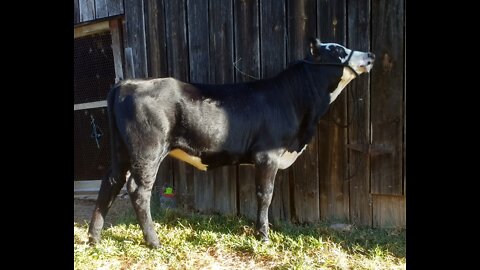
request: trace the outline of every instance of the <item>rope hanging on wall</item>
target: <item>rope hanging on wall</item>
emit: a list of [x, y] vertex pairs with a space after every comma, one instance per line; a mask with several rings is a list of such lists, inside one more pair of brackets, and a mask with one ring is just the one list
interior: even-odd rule
[[91, 137], [94, 138], [97, 145], [97, 148], [100, 149], [99, 142], [100, 139], [103, 135], [103, 133], [98, 125], [95, 124], [95, 120], [93, 116], [94, 115], [90, 115], [91, 121], [90, 123], [92, 127]]

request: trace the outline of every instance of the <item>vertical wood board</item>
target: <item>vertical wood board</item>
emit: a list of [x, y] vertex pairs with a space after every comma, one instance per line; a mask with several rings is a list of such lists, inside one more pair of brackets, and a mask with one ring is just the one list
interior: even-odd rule
[[[318, 137], [319, 147], [318, 151], [319, 159], [318, 167], [319, 171], [320, 191], [320, 211], [322, 219], [345, 221], [349, 219], [349, 185], [347, 179], [347, 150], [345, 146], [347, 142], [347, 126], [348, 124], [346, 102], [347, 91], [345, 88], [331, 105], [329, 109], [320, 122], [318, 128]], [[346, 45], [346, 5], [345, 0], [341, 1], [319, 1], [317, 8], [317, 20], [318, 24], [317, 28], [318, 36], [323, 43], [333, 42]]]
[[108, 9], [106, 0], [95, 0], [95, 18], [98, 19], [108, 17]]
[[161, 77], [166, 77], [168, 74], [167, 60], [166, 45], [165, 20], [164, 7], [164, 0], [145, 0], [145, 6], [146, 14], [145, 12], [146, 30], [147, 58], [148, 76], [156, 78]]
[[[164, 0], [165, 8], [166, 35], [168, 75], [185, 82], [189, 82], [189, 58], [187, 34], [188, 28], [186, 14], [186, 4], [185, 0]], [[173, 159], [174, 177], [174, 184], [177, 191], [179, 205], [186, 209], [194, 208], [194, 169], [190, 164]]]
[[[259, 35], [259, 19], [258, 0], [234, 0], [234, 23], [235, 57], [234, 57], [237, 68], [235, 71], [235, 82], [241, 82], [251, 81], [260, 77], [260, 58]], [[255, 169], [251, 166], [238, 166], [239, 206], [239, 213], [252, 220], [256, 220], [257, 204], [255, 182]]]
[[[209, 68], [209, 82], [218, 84], [223, 83], [233, 83], [234, 79], [233, 56], [234, 56], [233, 45], [233, 10], [232, 1], [214, 0], [210, 0], [208, 8], [209, 20], [209, 47], [210, 51], [209, 58], [210, 63]], [[213, 171], [214, 177], [214, 211], [224, 214], [231, 215], [236, 215], [238, 211], [237, 206], [237, 166], [225, 166], [227, 167], [218, 168]]]
[[147, 76], [146, 44], [145, 33], [144, 10], [144, 1], [142, 0], [137, 1], [125, 1], [125, 33], [126, 47], [130, 47], [132, 51], [133, 66], [133, 70], [131, 73], [134, 78], [143, 78]]
[[[108, 16], [114, 16], [123, 14], [124, 12], [124, 0], [106, 0], [107, 4]], [[130, 0], [125, 0], [125, 1], [129, 1]]]
[[372, 145], [386, 149], [389, 153], [371, 156], [371, 192], [377, 194], [403, 195], [402, 179], [402, 158], [403, 152], [402, 145], [403, 113], [403, 94], [404, 50], [403, 45], [404, 41], [403, 0], [394, 0], [390, 1], [372, 1], [372, 50], [376, 55], [375, 65], [372, 71], [371, 96], [371, 119]]
[[80, 15], [79, 4], [79, 0], [74, 0], [74, 24], [76, 24], [80, 22]]
[[[320, 217], [319, 200], [318, 158], [317, 140], [314, 136], [314, 138], [299, 158], [295, 162], [291, 167], [293, 172], [292, 177], [289, 181], [293, 181], [293, 199], [295, 219], [300, 222], [313, 222], [318, 221]], [[299, 1], [289, 1], [287, 9], [288, 11], [288, 43], [287, 52], [288, 62], [292, 62], [304, 58], [309, 53], [308, 44], [308, 39], [316, 35], [316, 3], [312, 0], [301, 0]]]
[[85, 22], [96, 19], [95, 18], [95, 9], [94, 0], [79, 0], [79, 10], [80, 22]]
[[373, 201], [373, 227], [380, 228], [406, 228], [406, 200], [405, 196], [378, 195], [372, 195]]
[[[349, 152], [349, 168], [350, 194], [350, 222], [358, 224], [371, 226], [372, 222], [372, 200], [370, 192], [370, 159], [368, 154], [350, 149]], [[370, 145], [370, 94], [369, 90], [370, 80], [368, 74], [363, 74], [354, 80], [347, 86], [348, 96], [348, 117], [353, 119], [348, 131], [349, 144]], [[356, 29], [356, 31], [348, 31], [348, 48], [355, 50], [368, 51], [370, 47], [370, 1], [367, 0], [347, 1], [348, 29]]]

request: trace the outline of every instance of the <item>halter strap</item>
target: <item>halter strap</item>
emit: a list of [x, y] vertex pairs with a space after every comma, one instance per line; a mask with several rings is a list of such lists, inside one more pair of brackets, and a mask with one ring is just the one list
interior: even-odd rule
[[359, 75], [352, 67], [348, 65], [348, 63], [352, 56], [354, 52], [353, 49], [345, 61], [341, 63], [315, 62], [310, 61], [305, 59], [299, 60], [302, 62], [303, 62], [314, 65], [323, 65], [338, 66], [342, 66], [347, 68], [355, 74], [355, 77], [358, 77]]

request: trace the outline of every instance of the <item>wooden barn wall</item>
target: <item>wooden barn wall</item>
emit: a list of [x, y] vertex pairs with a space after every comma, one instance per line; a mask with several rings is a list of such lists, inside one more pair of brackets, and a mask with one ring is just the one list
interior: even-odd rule
[[[74, 18], [77, 23], [115, 13], [124, 15], [124, 45], [125, 69], [127, 77], [160, 77], [171, 76], [188, 82], [219, 83], [244, 82], [272, 76], [287, 66], [289, 62], [305, 57], [308, 52], [307, 37], [317, 36], [324, 42], [337, 42], [355, 50], [370, 51], [376, 54], [375, 64], [370, 74], [365, 74], [354, 80], [336, 100], [319, 123], [317, 135], [293, 166], [277, 173], [274, 194], [269, 214], [271, 221], [315, 222], [321, 220], [352, 223], [376, 227], [405, 226], [405, 91], [405, 59], [404, 0], [381, 1], [376, 0], [125, 0], [75, 0]], [[228, 215], [243, 215], [253, 220], [256, 215], [256, 200], [253, 168], [248, 166], [233, 166], [202, 172], [185, 163], [168, 158], [161, 166], [157, 179], [160, 185], [174, 185], [181, 207], [205, 212], [216, 212]]]
[[[124, 13], [124, 0], [74, 0], [74, 24], [86, 23], [90, 21], [96, 20], [103, 19], [114, 16], [121, 15]], [[129, 2], [136, 2], [134, 1], [126, 1]]]

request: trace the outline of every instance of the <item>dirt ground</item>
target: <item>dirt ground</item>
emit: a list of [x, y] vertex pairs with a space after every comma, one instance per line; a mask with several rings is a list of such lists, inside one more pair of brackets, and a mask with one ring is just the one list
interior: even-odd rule
[[[87, 195], [83, 196], [74, 196], [74, 222], [81, 224], [89, 223], [91, 218], [96, 201], [96, 195]], [[131, 202], [128, 196], [119, 196], [114, 202], [111, 207], [108, 213], [105, 221], [105, 225], [116, 224], [117, 218], [123, 216], [127, 212], [132, 210]]]

